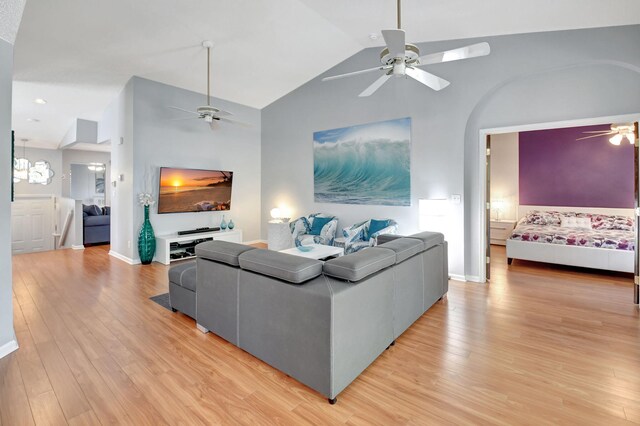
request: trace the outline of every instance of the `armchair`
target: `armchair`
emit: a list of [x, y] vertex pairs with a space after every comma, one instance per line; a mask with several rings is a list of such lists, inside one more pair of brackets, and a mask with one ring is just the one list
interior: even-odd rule
[[[290, 228], [294, 244], [297, 246], [308, 244], [314, 244], [333, 245], [338, 224], [338, 220], [335, 216], [321, 213], [315, 213], [305, 217], [301, 217], [294, 221], [290, 222]], [[321, 219], [316, 224], [314, 228], [314, 220]]]
[[353, 253], [361, 250], [365, 248], [376, 246], [377, 242], [378, 236], [388, 234], [396, 234], [398, 227], [397, 222], [391, 219], [379, 220], [372, 219], [358, 223], [343, 229], [343, 235], [345, 239], [345, 254]]

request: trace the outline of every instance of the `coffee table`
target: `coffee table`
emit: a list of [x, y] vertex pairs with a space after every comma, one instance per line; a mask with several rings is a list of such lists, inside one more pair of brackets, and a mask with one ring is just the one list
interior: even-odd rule
[[309, 244], [304, 246], [314, 247], [309, 251], [301, 251], [296, 247], [278, 251], [279, 252], [318, 260], [333, 256], [341, 256], [345, 253], [343, 248], [319, 244]]

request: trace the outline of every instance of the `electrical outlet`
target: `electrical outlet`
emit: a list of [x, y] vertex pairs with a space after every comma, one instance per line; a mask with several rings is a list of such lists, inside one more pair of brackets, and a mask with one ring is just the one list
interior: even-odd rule
[[461, 202], [461, 195], [459, 194], [452, 194], [451, 197], [451, 203], [454, 204], [460, 204]]
[[123, 145], [124, 143], [124, 137], [120, 137], [119, 140], [119, 145]]
[[118, 178], [119, 178], [120, 181], [124, 181], [124, 174], [119, 174]]

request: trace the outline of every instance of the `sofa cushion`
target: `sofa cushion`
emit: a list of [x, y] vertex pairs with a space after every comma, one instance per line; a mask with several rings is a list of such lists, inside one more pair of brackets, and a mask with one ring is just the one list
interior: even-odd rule
[[444, 235], [441, 233], [425, 231], [420, 233], [414, 234], [405, 238], [409, 238], [418, 239], [422, 241], [424, 245], [425, 251], [432, 247], [444, 242]]
[[311, 226], [309, 232], [310, 235], [320, 235], [324, 226], [328, 223], [334, 219], [331, 217], [314, 217], [312, 221]]
[[169, 281], [184, 288], [194, 292], [196, 291], [196, 261], [189, 261], [173, 266], [169, 269]]
[[355, 282], [360, 280], [383, 269], [396, 264], [396, 255], [394, 251], [389, 249], [377, 247], [373, 247], [358, 252], [333, 259], [324, 263], [323, 270], [325, 274], [331, 276], [349, 281]]
[[83, 224], [85, 227], [110, 225], [110, 216], [92, 216], [90, 215], [83, 218]]
[[377, 239], [378, 245], [380, 245], [393, 240], [401, 238], [405, 238], [403, 236], [396, 234], [381, 234], [383, 235], [379, 235]]
[[365, 237], [368, 239], [372, 237], [370, 236], [374, 234], [379, 231], [380, 231], [389, 226], [389, 220], [381, 220], [371, 219], [368, 229], [367, 235]]
[[318, 276], [322, 273], [322, 262], [318, 260], [278, 252], [270, 250], [253, 250], [239, 255], [239, 262], [242, 269], [255, 272], [297, 284], [302, 283]]
[[256, 248], [247, 245], [224, 241], [212, 241], [203, 243], [197, 245], [195, 251], [197, 256], [200, 257], [228, 264], [232, 266], [239, 266], [238, 258], [241, 254], [255, 249]]
[[398, 238], [400, 239], [395, 239], [378, 246], [378, 247], [385, 248], [392, 250], [396, 253], [396, 264], [400, 263], [413, 256], [423, 251], [424, 251], [424, 244], [421, 240], [409, 238]]
[[83, 213], [85, 213], [89, 216], [101, 216], [102, 212], [101, 208], [96, 205], [83, 205]]

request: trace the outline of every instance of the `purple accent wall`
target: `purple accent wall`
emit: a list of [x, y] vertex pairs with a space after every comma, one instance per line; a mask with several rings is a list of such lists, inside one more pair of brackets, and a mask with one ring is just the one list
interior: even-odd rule
[[634, 208], [634, 148], [625, 137], [618, 147], [608, 142], [609, 136], [603, 136], [579, 141], [575, 139], [585, 136], [584, 131], [599, 130], [609, 130], [609, 125], [579, 127], [526, 132], [519, 133], [519, 197], [521, 205], [585, 207], [620, 208]]

